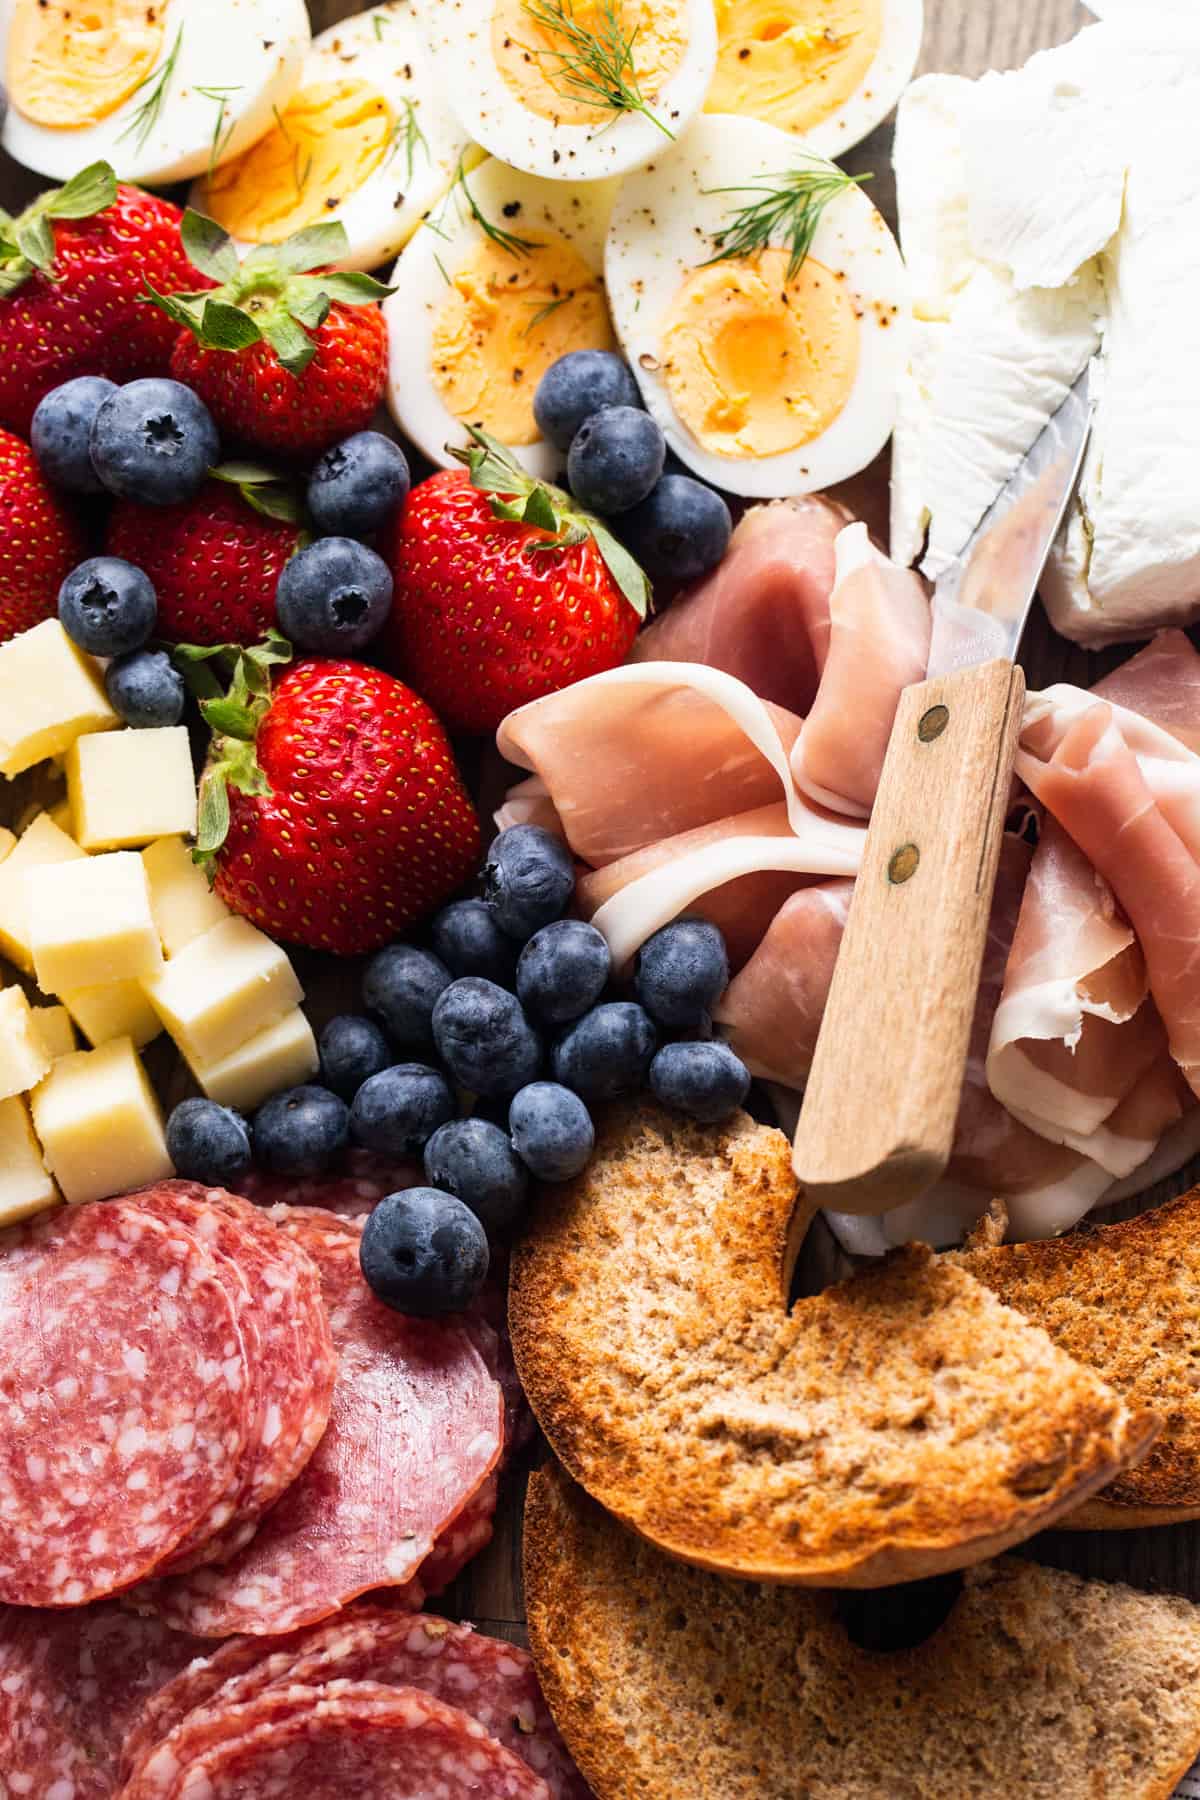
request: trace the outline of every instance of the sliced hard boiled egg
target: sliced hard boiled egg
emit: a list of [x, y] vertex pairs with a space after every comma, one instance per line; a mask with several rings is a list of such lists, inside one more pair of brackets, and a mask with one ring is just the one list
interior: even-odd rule
[[615, 348], [603, 276], [604, 240], [617, 184], [611, 181], [578, 185], [544, 181], [488, 159], [469, 174], [460, 174], [440, 207], [418, 228], [390, 277], [395, 291], [383, 305], [389, 326], [389, 407], [398, 425], [430, 460], [447, 468], [455, 463], [446, 446], [469, 442], [467, 424], [479, 427], [508, 446], [533, 476], [550, 479], [561, 466], [562, 456], [540, 436], [533, 414], [533, 395], [548, 366], [570, 350]]
[[109, 161], [121, 178], [152, 184], [186, 179], [248, 148], [270, 125], [273, 111], [285, 106], [297, 84], [311, 35], [305, 0], [111, 0], [7, 0], [0, 8], [0, 57], [10, 100], [1, 141], [13, 158], [44, 175], [64, 179], [95, 160]]
[[467, 135], [512, 166], [549, 179], [581, 182], [619, 174], [644, 164], [700, 110], [716, 64], [716, 28], [711, 0], [421, 0], [422, 15], [452, 102]]
[[785, 497], [822, 489], [864, 468], [886, 444], [894, 424], [898, 384], [906, 361], [907, 283], [900, 254], [888, 227], [858, 185], [769, 125], [714, 115], [697, 120], [677, 146], [621, 183], [607, 240], [606, 278], [616, 329], [648, 407], [682, 462], [718, 487], [747, 497]]
[[305, 62], [299, 87], [255, 145], [195, 184], [191, 205], [215, 218], [241, 245], [277, 241], [315, 223], [338, 219], [346, 230], [350, 250], [339, 266], [367, 270], [399, 252], [423, 216], [445, 194], [468, 143], [440, 94], [429, 52], [406, 0], [395, 0], [348, 19], [317, 37]]
[[919, 55], [923, 28], [923, 0], [715, 0], [719, 47], [716, 72], [705, 103], [707, 112], [754, 118], [793, 133], [817, 154], [835, 158], [867, 136], [893, 109], [912, 76]]

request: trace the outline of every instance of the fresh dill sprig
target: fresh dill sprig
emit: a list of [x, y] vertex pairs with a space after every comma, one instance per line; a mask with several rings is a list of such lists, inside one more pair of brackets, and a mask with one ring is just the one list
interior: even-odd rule
[[511, 232], [487, 218], [477, 203], [467, 184], [464, 161], [460, 158], [454, 182], [446, 197], [435, 231], [442, 236], [447, 235], [440, 227], [445, 215], [445, 206], [457, 191], [461, 191], [472, 218], [488, 238], [509, 254], [518, 257], [527, 255], [539, 247], [537, 243]]
[[[520, 335], [526, 339], [543, 321], [552, 315], [573, 297], [569, 294], [565, 294], [539, 306]], [[536, 301], [527, 304], [536, 305]]]
[[236, 126], [236, 120], [232, 120], [225, 126], [226, 108], [231, 97], [242, 90], [240, 86], [222, 87], [198, 87], [194, 91], [217, 105], [217, 113], [211, 143], [206, 179], [211, 181]]
[[809, 255], [824, 209], [838, 196], [872, 177], [849, 175], [827, 161], [812, 156], [804, 165], [789, 170], [763, 175], [759, 181], [744, 185], [702, 190], [706, 194], [756, 196], [731, 211], [729, 223], [713, 236], [714, 252], [707, 264], [734, 258], [753, 257], [772, 244], [789, 249], [787, 280], [793, 280]]
[[641, 113], [670, 139], [675, 135], [652, 109], [641, 90], [634, 63], [634, 49], [638, 28], [627, 34], [623, 28], [615, 0], [602, 0], [600, 24], [593, 32], [575, 18], [573, 0], [523, 0], [523, 10], [545, 31], [562, 42], [554, 53], [559, 65], [548, 78], [564, 96], [614, 114]]
[[401, 101], [402, 113], [394, 122], [390, 136], [387, 154], [389, 161], [403, 142], [406, 159], [406, 181], [411, 183], [413, 177], [415, 152], [419, 146], [428, 161], [430, 157], [428, 142], [418, 122], [414, 103], [406, 97]]
[[180, 25], [169, 54], [159, 70], [151, 70], [133, 90], [136, 94], [153, 82], [149, 93], [135, 112], [128, 126], [119, 134], [118, 142], [132, 135], [137, 150], [142, 150], [158, 120], [179, 57], [184, 27]]
[[444, 264], [439, 255], [435, 252], [433, 258], [436, 266], [444, 281], [447, 286], [452, 286], [453, 284]]
[[372, 19], [374, 34], [377, 41], [382, 42], [384, 34], [384, 27], [387, 22], [379, 12], [375, 12]]

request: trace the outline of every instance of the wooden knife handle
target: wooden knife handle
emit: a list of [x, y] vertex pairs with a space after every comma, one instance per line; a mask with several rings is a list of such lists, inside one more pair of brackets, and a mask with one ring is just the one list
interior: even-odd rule
[[1023, 673], [1004, 659], [910, 686], [901, 697], [794, 1144], [796, 1175], [819, 1205], [873, 1215], [918, 1197], [944, 1173], [953, 1141], [1025, 692]]

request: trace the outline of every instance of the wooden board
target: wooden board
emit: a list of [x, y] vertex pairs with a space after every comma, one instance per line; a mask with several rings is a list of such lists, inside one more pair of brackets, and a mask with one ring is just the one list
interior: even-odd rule
[[[1076, 0], [926, 0], [927, 28], [921, 68], [977, 75], [989, 67], [1004, 68], [1021, 63], [1034, 51], [1070, 37], [1090, 16]], [[1137, 1533], [1048, 1534], [1032, 1543], [1033, 1555], [1078, 1572], [1181, 1592], [1200, 1600], [1200, 1524]], [[493, 1543], [465, 1575], [450, 1598], [449, 1608], [498, 1634], [523, 1639], [519, 1541], [526, 1460], [508, 1476]], [[1031, 627], [1022, 661], [1032, 688], [1065, 679], [1088, 685], [1128, 652], [1092, 656], [1057, 638], [1040, 617]], [[312, 957], [303, 968], [315, 1022], [356, 1004], [356, 971]], [[873, 170], [872, 197], [888, 216], [894, 216], [894, 190], [890, 169], [890, 127], [883, 127], [852, 155], [851, 167]], [[827, 1231], [818, 1223], [805, 1247], [800, 1284], [809, 1293], [847, 1270]], [[0, 204], [14, 210], [45, 184], [0, 156]], [[167, 1102], [186, 1090], [169, 1056], [159, 1045], [151, 1059]], [[315, 28], [321, 28], [359, 9], [351, 0], [310, 0]], [[1142, 1199], [1143, 1206], [1182, 1191], [1190, 1182], [1186, 1172]]]

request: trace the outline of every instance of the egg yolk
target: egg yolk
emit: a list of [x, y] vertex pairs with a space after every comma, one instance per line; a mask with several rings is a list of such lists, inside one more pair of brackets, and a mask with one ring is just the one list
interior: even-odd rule
[[[394, 116], [385, 98], [366, 81], [344, 80], [311, 85], [297, 92], [268, 133], [240, 157], [216, 170], [204, 189], [203, 206], [232, 236], [249, 241], [276, 241], [336, 213], [345, 200], [368, 179], [397, 145]], [[404, 159], [401, 155], [399, 185], [403, 187]]]
[[[555, 123], [587, 126], [618, 116], [604, 105], [590, 102], [573, 77], [572, 67], [587, 80], [590, 71], [578, 65], [580, 32], [619, 62], [616, 33], [626, 45], [632, 40], [632, 69], [625, 70], [625, 79], [635, 85], [646, 103], [651, 104], [685, 58], [688, 38], [684, 0], [539, 0], [540, 18], [533, 16], [524, 0], [498, 0], [492, 18], [493, 59], [507, 85], [523, 108]], [[562, 27], [542, 22], [547, 13], [561, 15]]]
[[533, 394], [543, 374], [556, 359], [572, 350], [615, 347], [601, 280], [566, 241], [552, 237], [540, 241], [528, 254], [516, 257], [487, 239], [454, 274], [449, 293], [435, 320], [432, 336], [432, 381], [446, 408], [459, 419], [477, 425], [511, 447], [532, 444], [540, 438], [533, 414]]
[[753, 259], [731, 259], [696, 269], [688, 275], [664, 322], [662, 373], [676, 412], [700, 446], [712, 454], [733, 458], [768, 457], [798, 449], [821, 435], [841, 413], [855, 382], [859, 350], [857, 304], [843, 281], [810, 256], [790, 282], [787, 275], [788, 254], [769, 248]]
[[705, 111], [754, 117], [791, 132], [807, 132], [837, 111], [862, 85], [879, 50], [883, 25], [883, 0], [715, 0], [719, 47], [715, 76], [706, 101]]
[[24, 117], [39, 125], [59, 129], [81, 128], [101, 121], [128, 99], [153, 71], [163, 49], [165, 0], [157, 5], [144, 0], [15, 0], [9, 38], [7, 76], [11, 102]]

